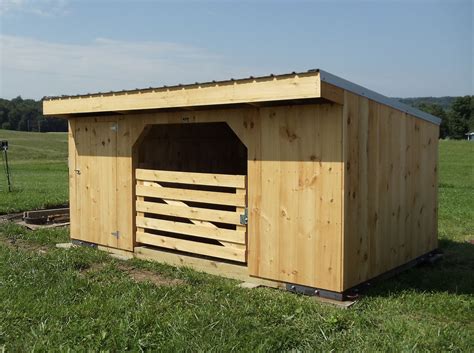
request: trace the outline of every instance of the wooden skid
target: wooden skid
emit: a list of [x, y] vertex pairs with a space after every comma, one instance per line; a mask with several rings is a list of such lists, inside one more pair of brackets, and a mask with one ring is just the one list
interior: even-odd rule
[[202, 208], [178, 206], [166, 204], [162, 204], [144, 201], [137, 201], [136, 206], [137, 212], [149, 213], [176, 217], [187, 218], [198, 220], [238, 225], [240, 224], [240, 214], [236, 212], [206, 209]]
[[212, 204], [222, 205], [241, 206], [245, 207], [245, 194], [240, 195], [240, 194], [195, 190], [172, 188], [147, 186], [137, 185], [136, 190], [136, 195], [140, 196], [167, 199], [170, 200], [176, 200], [198, 202]]
[[142, 169], [136, 169], [136, 180], [152, 181], [189, 184], [194, 185], [219, 186], [224, 187], [245, 188], [245, 182], [246, 176], [240, 175], [209, 174], [200, 173], [182, 172]]
[[135, 256], [140, 259], [154, 261], [167, 264], [172, 266], [185, 267], [189, 267], [195, 270], [205, 272], [214, 275], [223, 276], [229, 278], [257, 284], [277, 288], [285, 288], [283, 283], [249, 276], [247, 267], [243, 265], [233, 264], [205, 259], [183, 254], [178, 254], [159, 250], [144, 246], [135, 247]]
[[192, 236], [240, 244], [245, 244], [245, 230], [232, 230], [214, 227], [205, 226], [157, 219], [142, 217], [137, 217], [136, 219], [137, 227], [158, 230], [180, 234], [190, 235]]
[[142, 232], [137, 232], [137, 242], [153, 245], [170, 249], [191, 253], [195, 253], [203, 255], [231, 260], [241, 262], [245, 262], [245, 250], [209, 244], [163, 236]]

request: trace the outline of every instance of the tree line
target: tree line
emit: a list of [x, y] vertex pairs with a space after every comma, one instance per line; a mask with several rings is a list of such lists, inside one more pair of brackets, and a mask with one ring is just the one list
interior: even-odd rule
[[0, 98], [0, 128], [2, 129], [23, 131], [46, 132], [63, 132], [67, 131], [67, 122], [65, 119], [49, 118], [45, 118], [42, 113], [42, 102], [29, 99], [22, 99], [20, 96], [11, 100], [3, 99]]
[[435, 98], [431, 97], [421, 98], [412, 98], [398, 99], [402, 102], [413, 106], [432, 115], [436, 116], [442, 119], [440, 130], [440, 138], [459, 139], [466, 139], [466, 133], [474, 131], [474, 96], [465, 96], [463, 97], [447, 97]]
[[[442, 119], [440, 130], [440, 138], [465, 139], [467, 132], [474, 131], [474, 96], [465, 96], [463, 97], [444, 97], [436, 98], [432, 97], [416, 98], [396, 98], [402, 102], [410, 105]], [[24, 131], [47, 132], [57, 131], [67, 132], [67, 122], [65, 119], [45, 118], [42, 113], [42, 102], [29, 99], [24, 99], [18, 97], [11, 100], [4, 99], [0, 99], [0, 128], [3, 129]]]

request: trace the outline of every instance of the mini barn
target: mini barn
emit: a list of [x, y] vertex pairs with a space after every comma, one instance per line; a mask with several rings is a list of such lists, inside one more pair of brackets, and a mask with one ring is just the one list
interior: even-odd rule
[[318, 293], [340, 299], [353, 287], [429, 254], [437, 248], [437, 172], [439, 119], [321, 70], [307, 72], [116, 92], [44, 98], [44, 115], [67, 118], [69, 122], [69, 158], [71, 238], [100, 248], [175, 265], [182, 265], [224, 276]]

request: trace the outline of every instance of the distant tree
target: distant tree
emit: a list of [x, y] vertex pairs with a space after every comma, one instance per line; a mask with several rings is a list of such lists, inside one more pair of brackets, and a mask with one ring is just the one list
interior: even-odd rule
[[29, 99], [22, 99], [20, 96], [11, 100], [0, 99], [0, 127], [6, 129], [28, 131], [39, 131], [43, 132], [54, 131], [67, 131], [67, 122], [65, 119], [45, 118], [42, 113], [42, 102]]
[[444, 109], [438, 104], [434, 103], [422, 103], [418, 105], [419, 109], [437, 117], [441, 119], [440, 132], [439, 137], [444, 139], [445, 138], [449, 136], [449, 126], [448, 115]]
[[473, 119], [473, 112], [474, 104], [473, 100], [474, 96], [465, 96], [463, 97], [458, 97], [452, 104], [451, 109], [448, 114], [449, 135], [455, 139], [465, 139], [465, 134], [469, 132], [469, 128], [474, 124]]
[[9, 130], [11, 129], [11, 126], [9, 122], [3, 122], [1, 126], [2, 129]]

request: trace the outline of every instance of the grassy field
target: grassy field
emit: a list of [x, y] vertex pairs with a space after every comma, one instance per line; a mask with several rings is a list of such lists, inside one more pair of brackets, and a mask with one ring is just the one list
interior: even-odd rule
[[59, 205], [66, 203], [68, 199], [67, 156], [67, 133], [30, 133], [4, 130], [0, 130], [0, 140], [9, 140], [8, 158], [13, 182], [13, 192], [8, 192], [6, 175], [4, 171], [4, 161], [2, 152], [0, 171], [0, 214], [41, 208]]
[[[56, 249], [53, 244], [68, 240], [68, 229], [31, 232], [8, 222], [0, 226], [0, 350], [13, 351], [90, 351], [154, 351], [284, 351], [288, 350], [347, 351], [449, 351], [472, 352], [474, 339], [474, 246], [466, 241], [474, 239], [474, 174], [474, 145], [466, 142], [442, 141], [440, 147], [440, 211], [439, 217], [440, 245], [446, 257], [436, 265], [415, 268], [371, 288], [361, 300], [348, 311], [321, 304], [310, 298], [266, 288], [248, 290], [236, 287], [237, 282], [196, 272], [136, 260], [125, 262], [113, 259], [100, 252], [88, 248]], [[10, 196], [0, 191], [0, 213], [64, 202], [67, 195], [65, 135], [27, 135], [8, 133], [12, 143], [12, 156], [17, 187], [23, 190]], [[43, 182], [36, 187], [28, 183], [29, 175], [34, 175]], [[0, 129], [0, 139], [5, 135]]]

